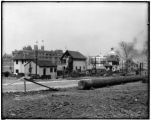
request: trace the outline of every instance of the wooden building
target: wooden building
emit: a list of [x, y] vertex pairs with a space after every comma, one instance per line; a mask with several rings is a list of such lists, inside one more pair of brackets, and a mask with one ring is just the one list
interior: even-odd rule
[[24, 65], [32, 60], [35, 60], [37, 55], [37, 59], [40, 60], [47, 60], [54, 64], [60, 64], [60, 57], [62, 56], [63, 52], [62, 50], [58, 50], [52, 51], [44, 50], [44, 46], [41, 46], [41, 50], [40, 48], [39, 50], [37, 45], [35, 45], [33, 50], [30, 46], [25, 47], [21, 50], [16, 50], [12, 52], [13, 58], [14, 68], [13, 72], [14, 70], [14, 74], [22, 73], [26, 72], [24, 70]]
[[[41, 76], [44, 75], [50, 75], [52, 79], [53, 78], [56, 78], [57, 76], [57, 71], [56, 73], [57, 69], [57, 65], [51, 63], [51, 61], [45, 60], [38, 60], [37, 63], [37, 75]], [[31, 60], [31, 61], [25, 64], [24, 67], [24, 73], [28, 75], [31, 74], [36, 74], [36, 61], [35, 60]]]
[[71, 51], [67, 50], [62, 56], [61, 58], [61, 62], [62, 70], [77, 71], [85, 71], [86, 69], [86, 57], [79, 52], [77, 51]]

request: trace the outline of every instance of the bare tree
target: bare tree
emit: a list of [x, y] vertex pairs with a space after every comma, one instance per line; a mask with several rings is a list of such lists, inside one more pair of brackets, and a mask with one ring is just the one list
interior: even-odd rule
[[147, 40], [144, 42], [144, 44], [142, 54], [145, 55], [146, 59], [147, 62], [148, 60], [148, 53], [149, 49], [147, 48], [149, 48], [149, 44]]
[[29, 67], [29, 75], [31, 75], [32, 71], [32, 67], [30, 62]]
[[127, 71], [128, 73], [129, 64], [131, 60], [132, 62], [133, 58], [136, 58], [134, 57], [138, 56], [138, 52], [135, 48], [135, 44], [137, 40], [135, 39], [134, 38], [133, 42], [127, 42], [123, 41], [119, 43], [120, 49], [116, 51], [120, 58], [124, 60], [125, 62], [126, 73]]

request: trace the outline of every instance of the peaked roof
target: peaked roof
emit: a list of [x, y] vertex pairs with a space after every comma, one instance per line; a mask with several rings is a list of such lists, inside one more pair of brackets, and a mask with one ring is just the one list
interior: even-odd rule
[[79, 52], [77, 51], [70, 51], [68, 50], [62, 55], [61, 60], [65, 55], [69, 55], [74, 59], [86, 60], [86, 57]]
[[[37, 60], [37, 65], [41, 67], [52, 67], [57, 65], [55, 64], [54, 64], [50, 61], [46, 60]], [[36, 63], [36, 60], [31, 60], [35, 63]], [[28, 62], [26, 65], [25, 63], [25, 66], [31, 62], [32, 61]]]
[[13, 59], [16, 60], [31, 60], [35, 58], [33, 56], [29, 56], [28, 54], [28, 56], [26, 55], [22, 56], [24, 55], [17, 55], [19, 56], [14, 56]]

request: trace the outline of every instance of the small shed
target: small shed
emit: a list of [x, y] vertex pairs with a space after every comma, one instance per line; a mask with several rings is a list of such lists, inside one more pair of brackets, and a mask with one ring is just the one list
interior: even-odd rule
[[[41, 76], [44, 75], [51, 75], [51, 78], [56, 78], [57, 76], [57, 65], [51, 63], [51, 61], [45, 60], [37, 60], [37, 74]], [[31, 61], [27, 63], [24, 65], [25, 73], [26, 74], [36, 74], [36, 60], [31, 60]]]

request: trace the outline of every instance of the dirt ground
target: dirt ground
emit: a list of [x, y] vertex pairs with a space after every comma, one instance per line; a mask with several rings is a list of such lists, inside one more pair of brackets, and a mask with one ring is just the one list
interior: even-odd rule
[[29, 92], [25, 94], [20, 92], [16, 93], [8, 93], [2, 94], [2, 118], [145, 118], [149, 118], [149, 106], [148, 91], [148, 87], [147, 83], [137, 82], [133, 83], [130, 83], [113, 86], [110, 86], [96, 89], [86, 90], [79, 90], [75, 88], [62, 89], [59, 91], [54, 92], [50, 91]]

